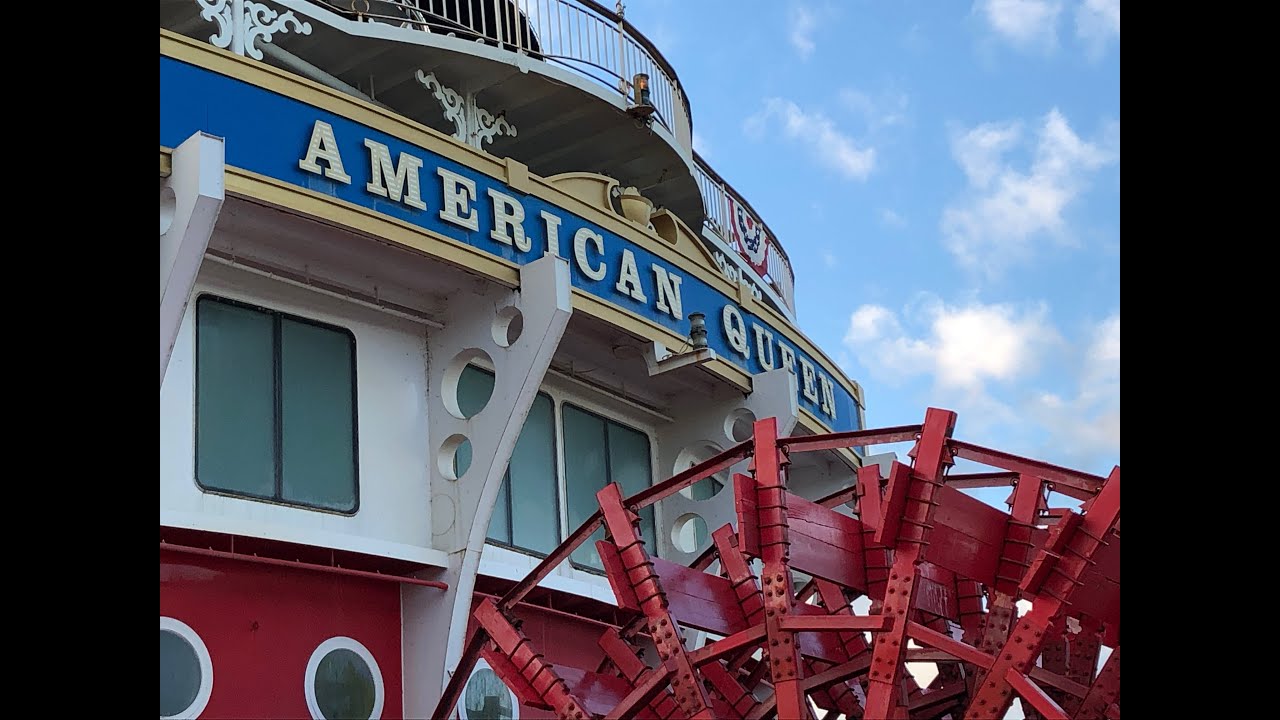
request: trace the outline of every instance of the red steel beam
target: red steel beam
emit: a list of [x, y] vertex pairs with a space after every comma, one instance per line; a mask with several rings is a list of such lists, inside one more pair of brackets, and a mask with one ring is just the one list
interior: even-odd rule
[[933, 630], [915, 622], [908, 622], [907, 635], [912, 639], [919, 643], [947, 653], [955, 659], [986, 669], [990, 668], [996, 660], [991, 656], [982, 652], [972, 646], [957, 640], [946, 634]]
[[[650, 668], [636, 656], [633, 649], [622, 637], [616, 629], [610, 628], [604, 632], [598, 640], [598, 644], [604, 651], [607, 658], [624, 678], [634, 686], [638, 685]], [[669, 718], [679, 715], [679, 710], [673, 698], [668, 693], [659, 693], [649, 700], [649, 705], [659, 718]]]
[[476, 663], [489, 639], [488, 635], [483, 628], [477, 625], [469, 634], [469, 638], [459, 661], [431, 717], [440, 718], [451, 717], [461, 697], [466, 684]]
[[181, 553], [281, 567], [340, 575], [365, 579], [428, 587], [445, 590], [449, 587], [447, 583], [391, 574], [386, 574], [318, 564], [224, 551], [173, 544], [160, 541], [160, 550]]
[[1013, 689], [1024, 700], [1028, 701], [1032, 708], [1047, 720], [1071, 720], [1065, 711], [1042, 689], [1025, 676], [1014, 668], [1010, 668], [1005, 675], [1006, 680]]
[[[517, 671], [523, 681], [528, 684], [559, 717], [579, 719], [592, 717], [580, 700], [572, 695], [566, 683], [541, 656], [532, 649], [528, 638], [516, 628], [492, 601], [486, 599], [479, 604], [474, 613], [477, 620], [485, 629], [499, 650], [511, 662], [511, 668]], [[500, 665], [494, 668], [501, 678], [507, 667]], [[518, 683], [507, 682], [509, 688]]]
[[1032, 667], [1027, 676], [1042, 685], [1054, 688], [1077, 698], [1085, 697], [1090, 687], [1040, 667]]
[[791, 611], [794, 591], [789, 561], [789, 540], [787, 510], [787, 491], [778, 443], [776, 418], [768, 418], [754, 423], [753, 434], [755, 451], [756, 507], [763, 580], [766, 631], [768, 636], [769, 666], [779, 717], [797, 720], [809, 717], [809, 709], [801, 683], [802, 671], [798, 649], [794, 634], [783, 629], [781, 622]]
[[[1118, 645], [1110, 655], [1085, 695], [1072, 720], [1101, 720], [1112, 717], [1111, 709], [1119, 698], [1120, 686], [1120, 648]], [[1114, 714], [1118, 717], [1118, 707]]]
[[1011, 485], [1019, 478], [1019, 473], [1003, 471], [997, 472], [973, 473], [949, 475], [946, 479], [946, 484], [957, 489], [974, 489], [994, 487], [1002, 487]]
[[545, 558], [523, 579], [509, 590], [498, 603], [498, 607], [504, 611], [509, 611], [540, 583], [547, 575], [565, 560], [601, 526], [603, 519], [598, 510], [580, 526], [554, 551]]
[[728, 654], [758, 646], [766, 637], [764, 625], [757, 625], [706, 645], [689, 653], [689, 658], [695, 666], [700, 666], [720, 659]]
[[665, 691], [672, 674], [672, 669], [666, 665], [650, 670], [643, 675], [639, 683], [635, 684], [634, 688], [603, 720], [631, 720], [637, 716], [640, 711], [649, 708], [651, 702], [655, 700]]
[[734, 446], [673, 476], [667, 480], [645, 489], [625, 499], [625, 506], [638, 510], [653, 504], [699, 481], [731, 467], [752, 454], [752, 441], [746, 441]]
[[[1116, 467], [1083, 516], [1074, 514], [1055, 526], [1023, 579], [1021, 590], [1035, 597], [1030, 611], [1020, 619], [996, 657], [997, 661], [975, 693], [965, 720], [1000, 719], [1011, 702], [1009, 687], [1019, 688], [1008, 680], [1012, 674], [1027, 674], [1050, 636], [1050, 630], [1060, 621], [1074, 591], [1080, 584], [1080, 578], [1093, 562], [1093, 555], [1102, 547], [1120, 516], [1120, 469]], [[1026, 698], [1034, 704], [1038, 702], [1038, 698]]]
[[955, 456], [1010, 471], [1035, 476], [1055, 484], [1054, 490], [1077, 499], [1087, 500], [1094, 496], [1105, 481], [1102, 477], [1041, 461], [1031, 459], [953, 439], [949, 444]]
[[910, 441], [915, 440], [923, 427], [919, 424], [886, 428], [834, 433], [812, 436], [794, 436], [778, 439], [778, 446], [790, 452], [806, 452]]
[[927, 542], [935, 505], [933, 498], [937, 487], [941, 487], [945, 467], [952, 463], [946, 443], [955, 426], [956, 413], [929, 407], [916, 449], [915, 468], [909, 469], [899, 463], [894, 464], [880, 509], [880, 527], [875, 536], [876, 541], [894, 547], [894, 557], [881, 611], [896, 620], [890, 630], [878, 634], [875, 642], [866, 705], [866, 717], [888, 720], [905, 720], [908, 711], [901, 685], [904, 678], [904, 658], [907, 647], [907, 613], [911, 611], [916, 590], [917, 565], [922, 559], [922, 551]]
[[611, 578], [611, 582], [631, 587], [647, 621], [647, 628], [662, 661], [672, 671], [670, 683], [677, 703], [690, 720], [712, 720], [713, 714], [706, 688], [694, 676], [695, 668], [684, 646], [677, 620], [670, 612], [664, 590], [643, 542], [636, 530], [639, 516], [624, 506], [620, 488], [615, 482], [598, 491], [597, 496], [607, 529], [618, 550], [622, 577]]
[[889, 628], [894, 620], [883, 615], [864, 616], [846, 615], [792, 615], [783, 617], [780, 622], [780, 627], [784, 630], [795, 632], [880, 632]]

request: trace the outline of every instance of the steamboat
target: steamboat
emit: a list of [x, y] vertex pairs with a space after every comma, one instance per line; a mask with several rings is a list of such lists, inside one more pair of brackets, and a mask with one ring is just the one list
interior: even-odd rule
[[[1001, 717], [1016, 696], [1030, 717], [1119, 717], [1119, 469], [1097, 476], [968, 444], [955, 437], [956, 414], [931, 408], [913, 425], [864, 429], [864, 391], [803, 333], [790, 260], [765, 219], [692, 148], [692, 110], [675, 69], [617, 7], [577, 0], [160, 0], [160, 718], [208, 718]], [[972, 500], [964, 488], [1010, 485], [1009, 512]], [[1085, 501], [1081, 512], [1049, 506], [1050, 491]], [[958, 458], [990, 466], [981, 473], [950, 473]], [[897, 443], [906, 454], [868, 455], [867, 448]], [[1103, 645], [1114, 649], [1100, 671], [1093, 666]]]

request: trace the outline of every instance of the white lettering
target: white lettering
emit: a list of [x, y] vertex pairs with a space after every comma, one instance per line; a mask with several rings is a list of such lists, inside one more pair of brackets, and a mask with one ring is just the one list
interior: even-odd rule
[[525, 217], [525, 210], [517, 199], [490, 188], [487, 192], [493, 203], [494, 226], [490, 234], [490, 238], [501, 243], [515, 246], [520, 252], [528, 252], [531, 248], [531, 241], [527, 238], [522, 224]]
[[775, 369], [773, 347], [773, 335], [759, 325], [753, 323], [752, 328], [755, 336], [757, 353], [758, 359], [762, 367], [767, 370]]
[[682, 301], [680, 293], [682, 278], [674, 273], [669, 273], [663, 268], [655, 264], [651, 266], [654, 274], [657, 291], [656, 307], [660, 311], [667, 313], [676, 320], [683, 320]]
[[722, 316], [722, 323], [724, 332], [730, 347], [746, 360], [750, 355], [745, 324], [741, 315], [734, 305], [724, 305]]
[[602, 259], [598, 267], [592, 268], [587, 256], [586, 243], [591, 242], [597, 255], [603, 255], [603, 237], [589, 229], [584, 227], [576, 232], [574, 238], [574, 251], [576, 263], [579, 270], [584, 276], [593, 281], [599, 281], [604, 279], [607, 273], [607, 268]]
[[[343, 164], [331, 126], [323, 121], [317, 120], [314, 124], [306, 155], [299, 163], [299, 167], [306, 171], [314, 173], [341, 183], [349, 184], [351, 180], [350, 176], [345, 173]], [[323, 169], [318, 165], [317, 160], [325, 160], [328, 167]]]
[[621, 263], [619, 279], [615, 286], [616, 290], [628, 295], [633, 299], [643, 303], [647, 302], [647, 298], [641, 287], [637, 268], [634, 256], [630, 250], [624, 249]]
[[560, 250], [559, 245], [558, 231], [562, 220], [557, 216], [544, 210], [540, 212], [540, 217], [543, 219], [546, 231], [546, 254], [558, 255]]
[[[388, 147], [371, 139], [367, 139], [363, 142], [370, 152], [371, 168], [371, 181], [365, 186], [368, 192], [399, 202], [404, 194], [403, 204], [424, 211], [427, 205], [421, 200], [419, 171], [423, 164], [422, 159], [400, 152], [398, 167], [393, 165]], [[407, 184], [407, 194], [403, 193]]]
[[836, 416], [834, 393], [834, 385], [831, 379], [823, 374], [819, 374], [818, 378], [821, 394], [821, 410], [834, 420]]
[[443, 202], [439, 217], [448, 222], [473, 231], [478, 230], [478, 218], [475, 209], [468, 206], [468, 202], [476, 200], [477, 194], [476, 185], [472, 180], [442, 168], [438, 168], [437, 173], [443, 179], [442, 188]]
[[792, 374], [796, 374], [796, 359], [795, 352], [788, 346], [785, 343], [779, 342], [779, 347], [782, 364]]
[[802, 390], [804, 397], [808, 399], [812, 402], [817, 403], [819, 399], [817, 395], [815, 369], [813, 365], [800, 355], [798, 359], [802, 369]]

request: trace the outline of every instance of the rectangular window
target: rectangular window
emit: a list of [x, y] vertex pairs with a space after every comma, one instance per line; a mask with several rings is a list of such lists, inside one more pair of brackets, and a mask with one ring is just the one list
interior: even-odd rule
[[[618, 482], [625, 498], [652, 485], [649, 438], [643, 433], [566, 403], [562, 412], [564, 429], [565, 481], [569, 526], [575, 529], [599, 508], [596, 493], [610, 482]], [[601, 528], [571, 556], [574, 563], [596, 569], [603, 569], [594, 543], [605, 536]], [[640, 532], [652, 554], [656, 551], [656, 526], [653, 505], [640, 511], [641, 521]]]
[[[549, 554], [560, 543], [555, 437], [555, 424], [553, 402], [547, 394], [539, 393], [535, 398], [512, 453], [489, 524], [488, 536], [491, 541], [541, 555]], [[458, 405], [463, 414], [469, 417], [483, 409], [492, 393], [495, 379], [491, 372], [469, 364], [460, 376], [458, 386]], [[459, 456], [456, 461], [460, 470], [464, 460]], [[469, 465], [470, 456], [468, 447], [465, 464]]]
[[229, 300], [202, 295], [197, 302], [196, 369], [196, 481], [204, 490], [352, 514], [358, 509], [358, 467], [354, 336], [347, 330]]

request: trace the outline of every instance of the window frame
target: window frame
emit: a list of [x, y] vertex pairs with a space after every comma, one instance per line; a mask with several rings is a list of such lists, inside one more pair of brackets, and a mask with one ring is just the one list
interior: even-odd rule
[[[649, 470], [649, 488], [655, 484], [655, 444], [653, 434], [626, 421], [618, 419], [591, 407], [581, 401], [562, 400], [560, 404], [559, 422], [563, 423], [563, 407], [568, 406], [577, 411], [596, 418], [604, 422], [604, 440], [608, 443], [608, 422], [642, 435], [646, 439]], [[660, 556], [658, 550], [657, 533], [661, 532], [662, 524], [657, 504], [651, 506], [654, 512], [654, 537], [645, 543], [651, 556]], [[571, 555], [568, 559], [571, 567], [575, 570], [602, 577], [606, 575], [604, 568], [597, 568], [577, 562]], [[563, 445], [559, 447], [561, 463], [561, 475], [560, 482], [565, 485], [563, 494], [567, 497], [567, 480], [564, 463]], [[613, 483], [611, 454], [606, 446], [605, 458], [606, 478]], [[563, 511], [564, 538], [577, 527], [569, 528], [567, 501]]]
[[[247, 500], [347, 517], [356, 516], [361, 506], [360, 475], [358, 364], [358, 344], [354, 332], [346, 327], [316, 320], [252, 302], [232, 298], [212, 292], [201, 292], [194, 298], [192, 315], [193, 327], [193, 478], [196, 486], [202, 493]], [[272, 318], [272, 373], [274, 496], [268, 496], [207, 486], [200, 479], [200, 358], [200, 306], [205, 300], [265, 314]], [[305, 502], [288, 500], [283, 497], [283, 405], [281, 373], [281, 357], [282, 323], [284, 319], [343, 334], [348, 338], [350, 349], [350, 366], [353, 478], [353, 502], [350, 510], [342, 510], [319, 506]]]
[[[549, 397], [553, 405], [556, 469], [557, 519], [561, 544], [578, 527], [569, 525], [567, 501], [565, 442], [563, 411], [565, 405], [570, 405], [578, 410], [644, 435], [648, 444], [649, 478], [650, 488], [656, 481], [656, 469], [659, 465], [656, 433], [653, 426], [630, 415], [623, 415], [612, 405], [626, 403], [625, 399], [593, 387], [586, 393], [582, 389], [572, 390], [574, 379], [549, 370], [539, 387], [538, 393]], [[512, 554], [539, 560], [546, 559], [546, 554], [489, 538], [486, 530], [485, 544]], [[594, 578], [604, 578], [605, 571], [570, 561], [570, 571], [584, 573]], [[663, 510], [658, 503], [654, 508], [655, 532], [662, 532]], [[488, 362], [472, 360], [471, 365], [488, 373], [496, 372]], [[655, 536], [649, 545], [651, 553], [658, 555], [659, 544]], [[504, 561], [495, 556], [495, 561], [504, 564], [511, 561]]]
[[[562, 505], [564, 490], [562, 486], [562, 435], [556, 398], [547, 390], [540, 388], [535, 395], [547, 398], [551, 406], [551, 429], [553, 446], [554, 500], [557, 546], [564, 541], [566, 534], [564, 530], [564, 511]], [[507, 533], [513, 539], [510, 543], [495, 539], [488, 535], [492, 522], [492, 508], [490, 516], [490, 527], [486, 527], [485, 543], [519, 553], [535, 557], [544, 558], [549, 554], [530, 548], [526, 548], [514, 542], [514, 514], [511, 505], [511, 495], [508, 491], [508, 512]], [[496, 381], [496, 370], [472, 360], [467, 366], [488, 375]], [[502, 481], [509, 484], [510, 460], [509, 456]], [[511, 451], [514, 455], [514, 444]]]

